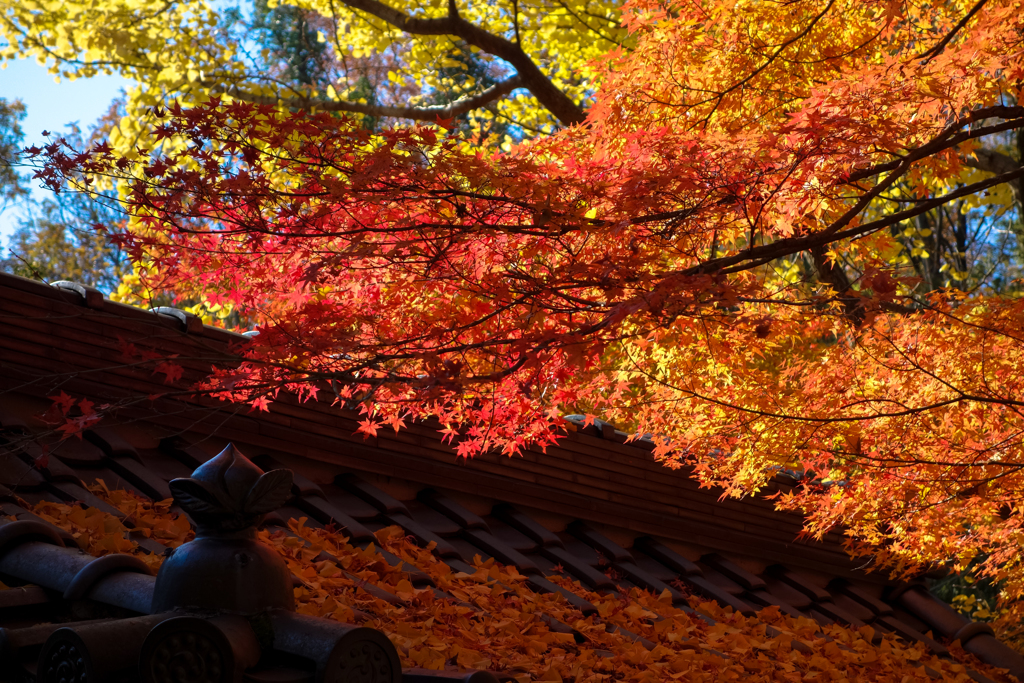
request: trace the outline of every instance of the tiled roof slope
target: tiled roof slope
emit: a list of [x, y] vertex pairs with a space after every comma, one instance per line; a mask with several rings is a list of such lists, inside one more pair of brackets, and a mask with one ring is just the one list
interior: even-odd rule
[[[824, 643], [832, 626], [871, 627], [869, 639], [891, 632], [944, 658], [953, 639], [984, 661], [1024, 678], [1024, 659], [997, 641], [983, 625], [973, 624], [916, 586], [889, 586], [880, 576], [858, 573], [832, 537], [821, 543], [795, 543], [800, 520], [774, 512], [762, 499], [718, 502], [714, 493], [700, 490], [682, 473], [656, 465], [643, 444], [622, 444], [623, 436], [608, 427], [581, 429], [544, 453], [528, 452], [523, 458], [483, 457], [460, 462], [428, 424], [365, 441], [354, 435], [356, 421], [323, 404], [279, 402], [268, 414], [255, 415], [152, 397], [169, 390], [145, 363], [125, 363], [125, 343], [161, 349], [198, 374], [243, 339], [188, 319], [145, 312], [111, 303], [92, 293], [58, 289], [11, 276], [0, 276], [0, 440], [0, 512], [15, 519], [48, 523], [34, 513], [52, 503], [85, 505], [120, 519], [138, 554], [159, 557], [166, 548], [91, 485], [98, 480], [147, 501], [169, 498], [168, 480], [185, 476], [231, 441], [265, 469], [285, 466], [295, 471], [294, 499], [264, 523], [279, 538], [291, 536], [304, 546], [293, 520], [307, 517], [306, 528], [339, 527], [357, 549], [379, 544], [396, 526], [420, 553], [413, 562], [384, 550], [381, 561], [405, 575], [413, 589], [429, 588], [438, 600], [466, 601], [450, 591], [443, 573], [479, 575], [474, 559], [515, 566], [526, 590], [553, 598], [546, 627], [571, 636], [575, 647], [603, 651], [592, 629], [594, 624], [653, 653], [665, 643], [653, 625], [683, 613], [704, 625], [741, 619], [771, 605], [785, 616], [805, 618]], [[0, 592], [0, 644], [32, 641], [17, 628], [49, 618], [77, 619], [52, 592], [65, 593], [75, 574], [49, 579], [21, 577], [46, 588]], [[36, 417], [50, 406], [46, 397], [60, 391], [124, 405], [117, 415], [87, 431], [83, 440], [71, 439], [49, 448]], [[661, 607], [630, 628], [609, 615], [608, 600], [627, 600], [638, 588], [662, 597]], [[136, 596], [123, 605], [102, 596], [118, 593], [119, 578], [103, 595], [85, 592], [101, 605], [85, 617], [94, 618], [112, 604], [129, 613], [145, 612], [139, 572], [113, 566], [112, 577], [131, 576]], [[359, 589], [389, 604], [407, 603], [388, 584], [361, 583]], [[703, 597], [739, 614], [693, 615], [690, 595]], [[26, 566], [13, 549], [5, 553], [0, 526], [0, 574], [14, 578], [9, 565]], [[330, 553], [306, 559], [323, 563]], [[48, 448], [44, 467], [38, 458]]]
[[517, 459], [490, 454], [459, 463], [431, 425], [415, 425], [397, 434], [383, 431], [367, 441], [357, 434], [355, 415], [341, 416], [335, 408], [319, 403], [296, 404], [285, 396], [269, 414], [251, 415], [247, 406], [236, 407], [234, 415], [167, 401], [151, 403], [145, 397], [169, 391], [152, 366], [124, 356], [125, 342], [179, 357], [174, 360], [190, 370], [205, 370], [241, 337], [190, 320], [190, 332], [179, 320], [94, 298], [93, 304], [74, 291], [57, 289], [11, 275], [0, 277], [0, 317], [4, 331], [0, 338], [0, 370], [10, 382], [25, 383], [25, 392], [47, 397], [61, 391], [103, 398], [104, 402], [133, 401], [141, 405], [122, 411], [126, 419], [144, 419], [180, 431], [211, 433], [240, 444], [251, 444], [311, 461], [348, 465], [354, 470], [452, 488], [526, 506], [537, 505], [553, 513], [624, 528], [635, 534], [657, 534], [709, 550], [747, 553], [768, 561], [785, 561], [832, 575], [844, 575], [852, 567], [834, 534], [821, 544], [804, 544], [794, 553], [794, 538], [801, 525], [798, 516], [777, 514], [766, 500], [720, 501], [716, 492], [701, 489], [683, 472], [669, 470], [653, 461], [642, 442], [625, 445], [625, 435], [607, 427], [582, 429], [545, 453], [529, 451]]

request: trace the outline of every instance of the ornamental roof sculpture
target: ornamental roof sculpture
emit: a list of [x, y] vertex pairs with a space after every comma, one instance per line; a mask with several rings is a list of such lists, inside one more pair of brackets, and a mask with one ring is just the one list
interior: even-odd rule
[[283, 559], [257, 540], [256, 526], [266, 514], [282, 506], [291, 495], [292, 473], [284, 468], [265, 473], [230, 444], [221, 453], [195, 470], [191, 477], [174, 479], [168, 483], [174, 500], [193, 522], [197, 534], [194, 539], [172, 551], [162, 565], [155, 584], [152, 610], [157, 611], [186, 608], [245, 615], [253, 615], [271, 609], [295, 610], [290, 576]]
[[[140, 680], [145, 683], [240, 682], [262, 666], [281, 675], [282, 667], [273, 665], [282, 655], [294, 657], [308, 666], [271, 680], [313, 680], [324, 683], [358, 680], [368, 683], [400, 683], [401, 667], [394, 645], [378, 630], [296, 614], [290, 571], [278, 553], [257, 540], [256, 524], [290, 497], [293, 475], [285, 469], [264, 473], [231, 445], [188, 477], [170, 481], [176, 502], [194, 518], [196, 537], [170, 550], [154, 581], [146, 564], [129, 554], [111, 554], [96, 558], [64, 544], [66, 539], [50, 525], [32, 520], [0, 520], [0, 571], [10, 579], [34, 580], [72, 601], [90, 597], [107, 605], [142, 615], [45, 624], [27, 629], [0, 629], [0, 671], [13, 672], [24, 651], [38, 649], [34, 679], [40, 683], [88, 683], [111, 680]], [[36, 564], [58, 569], [42, 573]]]

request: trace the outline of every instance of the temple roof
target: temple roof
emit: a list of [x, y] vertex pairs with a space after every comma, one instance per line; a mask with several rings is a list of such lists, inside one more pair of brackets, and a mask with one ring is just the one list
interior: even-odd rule
[[[0, 592], [0, 670], [37, 674], [39, 649], [55, 624], [144, 618], [151, 610], [153, 574], [172, 548], [191, 538], [192, 528], [170, 499], [169, 481], [186, 477], [231, 443], [264, 470], [287, 468], [295, 474], [291, 498], [261, 525], [260, 539], [281, 554], [291, 571], [299, 614], [378, 629], [396, 645], [408, 683], [446, 671], [445, 677], [464, 678], [479, 669], [520, 680], [766, 678], [771, 679], [1007, 679], [1001, 668], [1024, 679], [1024, 658], [998, 641], [986, 625], [973, 623], [928, 593], [924, 583], [893, 583], [846, 557], [838, 533], [819, 541], [797, 540], [800, 518], [775, 511], [763, 497], [720, 501], [718, 492], [699, 488], [684, 470], [670, 470], [655, 462], [649, 447], [602, 423], [586, 426], [581, 422], [553, 447], [512, 458], [493, 454], [460, 460], [432, 424], [419, 424], [366, 439], [356, 434], [357, 416], [316, 401], [300, 403], [285, 395], [266, 413], [250, 413], [248, 406], [181, 400], [160, 372], [158, 356], [176, 355], [188, 382], [247, 342], [245, 337], [207, 326], [182, 311], [148, 312], [116, 304], [83, 287], [47, 285], [0, 274], [0, 543], [0, 580], [9, 588]], [[77, 438], [60, 439], [42, 418], [59, 394], [117, 407]], [[312, 663], [280, 655], [264, 642], [260, 663], [246, 673], [250, 680], [314, 680]], [[7, 535], [13, 521], [38, 523]], [[780, 475], [775, 490], [799, 484]]]

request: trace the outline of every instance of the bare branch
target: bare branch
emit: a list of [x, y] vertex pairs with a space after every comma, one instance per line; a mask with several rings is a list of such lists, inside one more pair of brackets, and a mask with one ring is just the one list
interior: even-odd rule
[[[972, 155], [962, 155], [961, 160], [964, 165], [975, 169], [995, 174], [1009, 173], [1022, 167], [1010, 156], [991, 149], [981, 148], [974, 151]], [[1019, 179], [1010, 184], [1015, 200], [1019, 203], [1024, 203], [1024, 182]]]
[[484, 106], [505, 96], [522, 85], [522, 79], [517, 75], [498, 83], [475, 95], [461, 98], [445, 105], [411, 106], [391, 106], [362, 104], [353, 102], [324, 100], [316, 98], [277, 98], [250, 94], [234, 86], [227, 88], [209, 83], [204, 83], [213, 93], [229, 95], [234, 98], [254, 104], [266, 104], [293, 109], [315, 109], [332, 112], [339, 111], [363, 114], [371, 116], [400, 118], [424, 121], [434, 121], [438, 119], [450, 119]]
[[374, 16], [409, 34], [438, 36], [443, 35], [456, 36], [472, 46], [506, 61], [514, 67], [522, 81], [522, 86], [528, 89], [546, 109], [552, 113], [564, 126], [581, 124], [585, 119], [584, 111], [553, 83], [521, 48], [513, 42], [492, 34], [467, 21], [457, 14], [451, 14], [442, 18], [415, 18], [375, 0], [344, 0], [344, 4], [351, 8]]
[[776, 259], [846, 239], [853, 239], [867, 235], [923, 213], [954, 200], [1001, 184], [1011, 182], [1024, 177], [1024, 168], [1019, 166], [1016, 170], [965, 186], [953, 192], [921, 202], [913, 207], [876, 220], [837, 231], [832, 231], [832, 225], [822, 231], [796, 237], [782, 239], [732, 255], [709, 260], [680, 272], [685, 275], [720, 272], [727, 274], [749, 270], [766, 264]]
[[940, 54], [955, 36], [967, 23], [989, 0], [980, 0], [975, 5], [947, 35], [936, 45], [918, 56], [916, 59], [924, 59], [926, 63]]

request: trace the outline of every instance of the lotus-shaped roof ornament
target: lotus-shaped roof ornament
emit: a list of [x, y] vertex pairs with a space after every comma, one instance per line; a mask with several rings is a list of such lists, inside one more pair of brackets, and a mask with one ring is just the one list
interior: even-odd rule
[[229, 444], [221, 453], [194, 471], [191, 477], [172, 480], [169, 484], [175, 502], [186, 512], [196, 525], [198, 535], [232, 533], [257, 525], [265, 514], [279, 508], [291, 495], [293, 475], [291, 471], [283, 469], [264, 472], [244, 456], [233, 444]]
[[279, 555], [257, 539], [256, 527], [265, 514], [279, 508], [291, 495], [293, 475], [289, 470], [275, 470], [265, 473], [232, 445], [228, 445], [221, 453], [194, 471], [191, 477], [172, 480], [169, 485], [175, 501], [191, 518], [196, 528], [196, 538], [175, 549], [164, 562], [157, 577], [152, 608], [157, 611], [181, 609], [250, 615], [273, 609], [294, 610], [294, 601], [290, 573]]

